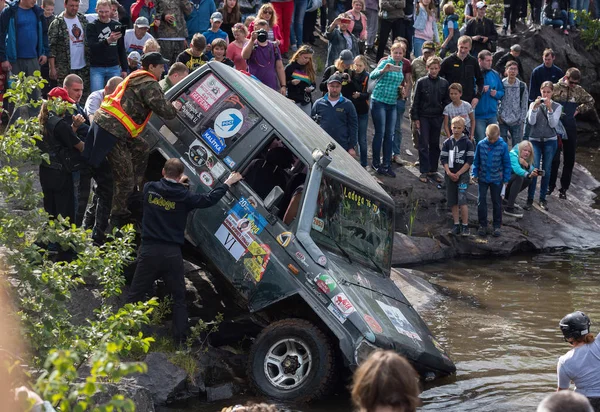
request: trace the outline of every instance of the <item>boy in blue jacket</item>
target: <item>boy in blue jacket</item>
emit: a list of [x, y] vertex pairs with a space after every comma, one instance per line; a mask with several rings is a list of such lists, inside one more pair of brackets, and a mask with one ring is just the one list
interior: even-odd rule
[[498, 108], [498, 104], [504, 95], [504, 88], [501, 77], [496, 71], [492, 69], [492, 63], [493, 59], [491, 51], [483, 50], [478, 54], [478, 60], [484, 79], [484, 83], [480, 100], [474, 109], [476, 122], [475, 131], [475, 138], [478, 143], [485, 137], [486, 127], [491, 124], [498, 124], [497, 116]]
[[488, 216], [487, 213], [487, 193], [489, 188], [493, 209], [493, 236], [498, 238], [501, 234], [500, 228], [502, 223], [502, 200], [501, 198], [502, 186], [510, 180], [512, 170], [509, 155], [508, 146], [504, 140], [500, 137], [499, 125], [493, 124], [486, 127], [486, 138], [479, 142], [476, 147], [472, 171], [473, 178], [478, 180], [478, 215], [479, 225], [478, 234], [483, 237], [487, 235]]

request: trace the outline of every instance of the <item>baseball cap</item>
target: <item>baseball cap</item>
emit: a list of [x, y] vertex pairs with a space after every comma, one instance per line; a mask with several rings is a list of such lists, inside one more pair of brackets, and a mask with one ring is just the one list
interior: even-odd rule
[[343, 61], [344, 64], [352, 64], [354, 60], [354, 57], [351, 51], [347, 49], [343, 50], [342, 50], [339, 56], [339, 59]]
[[148, 19], [145, 17], [138, 17], [135, 21], [134, 25], [137, 27], [145, 28], [149, 28], [150, 27]]
[[334, 83], [332, 82], [337, 82], [341, 84], [342, 83], [342, 79], [340, 75], [334, 74], [327, 80], [327, 84]]
[[211, 16], [211, 20], [216, 21], [223, 21], [223, 17], [221, 13], [219, 12], [214, 12]]
[[423, 51], [427, 51], [434, 52], [435, 50], [435, 43], [432, 41], [427, 41], [423, 43], [422, 48]]
[[71, 103], [75, 103], [75, 101], [69, 97], [68, 93], [66, 89], [61, 87], [55, 87], [48, 92], [48, 96], [49, 98], [58, 99]]
[[522, 49], [520, 45], [519, 44], [515, 44], [510, 47], [511, 52], [512, 51], [519, 52], [521, 52]]
[[478, 1], [476, 4], [476, 8], [479, 9], [486, 8], [487, 6], [485, 2], [483, 1]]
[[151, 64], [153, 65], [168, 64], [169, 62], [167, 59], [163, 58], [163, 57], [160, 53], [156, 52], [145, 53], [141, 58], [142, 66], [147, 67]]
[[142, 62], [141, 61], [141, 57], [138, 51], [133, 51], [129, 53], [128, 58], [128, 59], [136, 61], [138, 63]]

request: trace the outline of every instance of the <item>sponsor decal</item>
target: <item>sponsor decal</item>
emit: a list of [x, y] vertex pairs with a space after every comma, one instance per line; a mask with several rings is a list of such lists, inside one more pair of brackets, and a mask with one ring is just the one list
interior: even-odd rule
[[201, 137], [217, 155], [221, 153], [226, 147], [225, 141], [216, 135], [214, 129], [208, 128], [202, 133]]
[[244, 265], [249, 272], [253, 277], [255, 282], [260, 282], [269, 262], [270, 258], [271, 251], [268, 245], [262, 244], [257, 248], [255, 250], [256, 254], [251, 252], [252, 256], [244, 259]]
[[229, 211], [234, 214], [238, 219], [247, 221], [247, 225], [244, 229], [251, 230], [252, 233], [257, 235], [261, 233], [267, 225], [267, 221], [255, 208], [249, 200], [244, 197], [240, 197], [236, 205]]
[[395, 307], [382, 302], [378, 300], [376, 301], [387, 317], [399, 333], [409, 337], [415, 340], [422, 341], [421, 337], [418, 334], [414, 328], [407, 319], [404, 315], [399, 309]]
[[345, 320], [346, 322], [346, 317], [331, 303], [330, 303], [327, 308], [341, 324], [344, 324]]
[[331, 301], [330, 301], [321, 293], [317, 290], [315, 286], [312, 282], [307, 280], [306, 282], [305, 280], [305, 285], [311, 290], [322, 304], [327, 305], [332, 305]]
[[168, 142], [174, 145], [178, 140], [177, 136], [165, 125], [164, 125], [159, 129], [159, 133], [164, 137], [165, 137]]
[[227, 87], [216, 78], [213, 74], [209, 74], [189, 96], [192, 99], [205, 111], [207, 111], [228, 91]]
[[186, 159], [182, 157], [178, 158], [182, 161], [189, 171], [190, 170], [193, 174], [198, 175], [198, 174], [195, 169], [195, 167], [191, 167], [193, 166], [189, 164]]
[[206, 162], [209, 156], [207, 151], [200, 142], [196, 138], [189, 147], [189, 149], [187, 153], [190, 161], [195, 166], [199, 167], [203, 166]]
[[212, 187], [214, 183], [213, 177], [208, 172], [204, 171], [200, 173], [200, 179], [202, 182], [204, 184], [209, 187]]
[[242, 128], [244, 117], [241, 111], [237, 109], [230, 108], [223, 111], [217, 116], [214, 122], [214, 129], [217, 136], [224, 138], [228, 138], [234, 136]]
[[319, 257], [317, 263], [322, 266], [325, 266], [327, 262], [327, 261], [326, 257], [322, 255], [322, 256]]
[[277, 243], [278, 242], [282, 247], [286, 248], [290, 243], [293, 238], [293, 234], [290, 232], [283, 232], [276, 236]]
[[316, 217], [314, 217], [313, 220], [312, 225], [312, 229], [313, 229], [319, 232], [322, 232], [324, 228], [324, 222], [323, 220]]
[[355, 312], [355, 308], [346, 295], [342, 292], [333, 297], [332, 301], [336, 308], [340, 311], [342, 315], [346, 317]]
[[248, 231], [245, 232], [238, 229], [238, 225], [239, 221], [230, 213], [223, 222], [223, 223], [215, 233], [215, 235], [220, 242], [234, 258], [237, 261], [244, 255], [252, 243], [255, 243], [254, 239]]
[[219, 162], [215, 162], [213, 166], [210, 169], [210, 173], [217, 179], [219, 179], [222, 175], [226, 173], [226, 170], [224, 166]]
[[381, 334], [383, 333], [383, 330], [381, 326], [376, 320], [375, 318], [368, 314], [364, 314], [364, 319], [365, 321], [369, 327], [374, 333]]
[[314, 281], [317, 286], [323, 293], [328, 294], [332, 292], [337, 286], [336, 282], [331, 276], [325, 273], [321, 273], [314, 278]]
[[307, 264], [306, 259], [304, 255], [304, 254], [299, 251], [298, 250], [295, 254], [296, 258], [298, 259], [300, 263], [307, 267], [308, 267], [308, 262]]
[[187, 100], [182, 106], [180, 112], [183, 116], [183, 117], [191, 122], [193, 126], [196, 126], [199, 122], [202, 116], [193, 103]]
[[228, 167], [232, 169], [234, 168], [236, 164], [230, 156], [228, 156], [223, 159], [223, 160]]
[[432, 336], [430, 334], [429, 337], [433, 344], [438, 350], [445, 359], [450, 360], [441, 344]]

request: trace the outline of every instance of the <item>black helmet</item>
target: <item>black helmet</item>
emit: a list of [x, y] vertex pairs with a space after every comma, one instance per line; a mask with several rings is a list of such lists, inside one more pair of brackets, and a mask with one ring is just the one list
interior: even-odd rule
[[580, 311], [576, 311], [565, 316], [559, 323], [559, 325], [564, 336], [565, 341], [568, 341], [569, 338], [577, 339], [590, 333], [590, 326], [591, 324], [590, 319], [587, 315]]

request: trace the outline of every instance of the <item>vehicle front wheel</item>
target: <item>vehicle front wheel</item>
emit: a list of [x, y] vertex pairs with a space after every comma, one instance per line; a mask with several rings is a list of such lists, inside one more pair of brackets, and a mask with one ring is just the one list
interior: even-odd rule
[[322, 396], [331, 388], [334, 374], [334, 357], [332, 348], [329, 340], [320, 329], [308, 321], [299, 319], [286, 319], [271, 324], [259, 334], [251, 349], [249, 363], [249, 375], [251, 383], [257, 391], [269, 397], [286, 401], [308, 402]]

